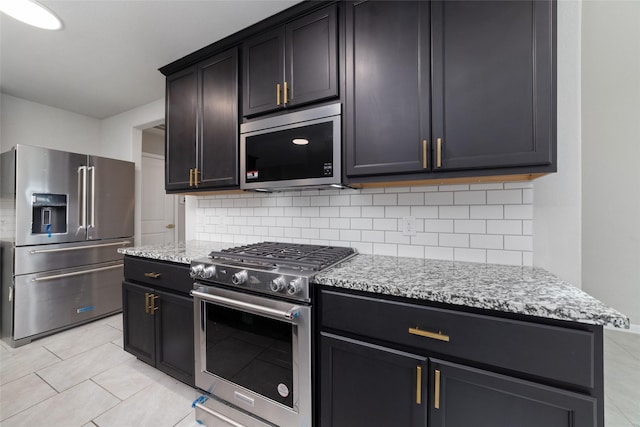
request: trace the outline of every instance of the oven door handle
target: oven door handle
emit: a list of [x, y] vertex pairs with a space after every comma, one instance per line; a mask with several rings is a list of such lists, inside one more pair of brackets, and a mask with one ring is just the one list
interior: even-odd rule
[[190, 292], [192, 296], [230, 308], [238, 309], [250, 312], [254, 314], [262, 315], [280, 320], [283, 319], [295, 324], [295, 320], [300, 314], [300, 306], [292, 306], [288, 311], [280, 310], [267, 307], [220, 296], [214, 295], [194, 290]]

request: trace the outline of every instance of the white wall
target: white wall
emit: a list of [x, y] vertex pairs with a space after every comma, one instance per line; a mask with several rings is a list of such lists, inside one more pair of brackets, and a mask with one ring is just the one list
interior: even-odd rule
[[582, 39], [582, 158], [583, 208], [582, 212], [583, 254], [583, 289], [597, 298], [628, 315], [634, 325], [640, 323], [640, 1], [584, 1], [583, 6]]
[[580, 63], [581, 1], [558, 1], [557, 77], [557, 126], [558, 172], [534, 181], [535, 200], [534, 205], [534, 265], [542, 267], [578, 287], [582, 285], [581, 254], [582, 238], [581, 221], [581, 167]]
[[0, 94], [0, 124], [0, 152], [5, 152], [17, 144], [26, 144], [67, 151], [99, 155], [102, 150], [101, 143], [101, 120], [32, 102], [4, 94]]
[[101, 130], [101, 142], [103, 149], [102, 156], [111, 157], [135, 162], [136, 166], [135, 203], [135, 239], [139, 242], [141, 238], [141, 199], [142, 129], [164, 122], [165, 110], [164, 98], [158, 100], [137, 108], [103, 120]]

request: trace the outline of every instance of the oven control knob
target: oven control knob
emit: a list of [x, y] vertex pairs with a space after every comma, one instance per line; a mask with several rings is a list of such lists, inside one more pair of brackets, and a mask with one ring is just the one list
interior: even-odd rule
[[244, 284], [247, 280], [248, 276], [248, 274], [246, 270], [242, 270], [232, 275], [232, 283], [235, 285], [240, 285]]
[[190, 276], [191, 278], [195, 278], [202, 277], [202, 274], [204, 270], [205, 269], [203, 264], [195, 264], [190, 267]]
[[298, 278], [289, 282], [289, 283], [287, 287], [287, 293], [290, 295], [294, 295], [298, 293], [301, 290], [302, 286], [301, 280], [302, 279]]
[[214, 266], [209, 266], [205, 268], [204, 268], [200, 274], [200, 277], [204, 279], [208, 279], [213, 277], [216, 273], [216, 267]]
[[284, 289], [285, 289], [286, 285], [285, 280], [283, 276], [281, 276], [276, 278], [271, 281], [270, 286], [271, 291], [276, 292], [278, 292]]

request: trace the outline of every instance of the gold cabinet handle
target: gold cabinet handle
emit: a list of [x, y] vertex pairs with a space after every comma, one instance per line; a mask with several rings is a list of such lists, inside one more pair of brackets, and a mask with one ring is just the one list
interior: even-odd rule
[[435, 370], [434, 391], [434, 406], [435, 410], [440, 408], [440, 372], [439, 370]]
[[150, 295], [149, 293], [145, 293], [145, 313], [149, 314], [150, 306], [149, 299]]
[[175, 224], [171, 224], [173, 223], [166, 225], [165, 228], [170, 229], [171, 229], [175, 228]]
[[199, 182], [200, 184], [198, 176], [200, 174], [200, 170], [199, 172], [198, 168], [195, 168], [194, 171], [194, 186], [198, 188]]
[[145, 275], [143, 276], [150, 278], [156, 279], [160, 278], [161, 274], [162, 273], [152, 272], [147, 272], [143, 274]]
[[442, 138], [437, 138], [437, 152], [436, 167], [439, 168], [442, 166]]
[[189, 187], [192, 187], [193, 185], [193, 169], [190, 169], [189, 174]]
[[154, 315], [156, 310], [158, 310], [158, 307], [155, 306], [155, 300], [159, 298], [158, 296], [154, 294], [150, 294], [150, 314], [153, 315]]
[[422, 367], [417, 365], [416, 370], [416, 404], [420, 405], [422, 401], [422, 386], [421, 388], [422, 380]]
[[284, 104], [285, 106], [288, 102], [288, 84], [285, 80], [284, 85], [284, 91], [283, 89], [284, 95]]
[[420, 330], [420, 329], [416, 327], [417, 328], [409, 328], [408, 330], [409, 334], [415, 335], [419, 336], [438, 340], [448, 342], [450, 341], [450, 337], [447, 335], [441, 333], [443, 332], [436, 332], [438, 333], [428, 331]]
[[281, 102], [280, 101], [280, 83], [276, 84], [276, 105], [279, 106], [280, 106]]
[[427, 163], [428, 159], [427, 150], [428, 141], [426, 139], [422, 141], [422, 157], [423, 169], [426, 169], [427, 167]]

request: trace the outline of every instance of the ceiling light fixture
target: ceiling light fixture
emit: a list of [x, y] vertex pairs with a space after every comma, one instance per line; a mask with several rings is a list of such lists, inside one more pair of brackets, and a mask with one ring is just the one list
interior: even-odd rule
[[50, 30], [58, 30], [62, 28], [62, 22], [56, 15], [43, 5], [33, 0], [0, 0], [0, 11], [18, 20], [30, 25], [40, 28]]
[[292, 140], [293, 144], [300, 145], [306, 145], [310, 142], [306, 139], [298, 138]]

